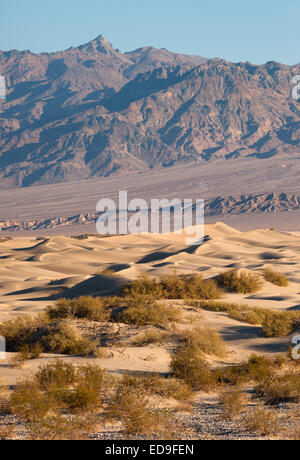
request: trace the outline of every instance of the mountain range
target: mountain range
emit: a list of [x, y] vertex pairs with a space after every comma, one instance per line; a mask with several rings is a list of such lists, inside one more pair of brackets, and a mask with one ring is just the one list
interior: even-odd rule
[[197, 163], [251, 157], [262, 159], [283, 155], [300, 156], [300, 103], [291, 97], [293, 75], [300, 74], [300, 65], [288, 66], [273, 62], [261, 66], [248, 63], [231, 63], [221, 59], [213, 59], [172, 53], [166, 50], [147, 47], [126, 53], [116, 50], [102, 35], [87, 44], [60, 52], [35, 54], [28, 51], [0, 51], [0, 74], [5, 76], [7, 84], [7, 100], [0, 102], [0, 188], [24, 187], [36, 184], [47, 184], [120, 174], [138, 174], [151, 169], [168, 167], [180, 163]]

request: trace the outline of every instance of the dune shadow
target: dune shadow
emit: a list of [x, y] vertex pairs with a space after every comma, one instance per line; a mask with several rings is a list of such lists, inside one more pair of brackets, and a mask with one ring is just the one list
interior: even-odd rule
[[288, 351], [289, 347], [289, 341], [285, 341], [281, 340], [283, 341], [272, 343], [272, 342], [261, 344], [254, 345], [254, 344], [248, 347], [254, 351], [264, 353], [283, 353]]
[[260, 327], [242, 326], [229, 326], [231, 327], [226, 327], [221, 330], [220, 333], [222, 335], [223, 339], [229, 342], [232, 342], [240, 340], [249, 340], [261, 337], [261, 329]]
[[94, 275], [94, 276], [84, 281], [79, 283], [71, 288], [65, 290], [62, 295], [57, 295], [57, 299], [62, 297], [70, 299], [75, 298], [82, 296], [99, 296], [120, 295], [125, 285], [128, 284], [128, 280], [124, 278], [118, 276], [98, 275]]

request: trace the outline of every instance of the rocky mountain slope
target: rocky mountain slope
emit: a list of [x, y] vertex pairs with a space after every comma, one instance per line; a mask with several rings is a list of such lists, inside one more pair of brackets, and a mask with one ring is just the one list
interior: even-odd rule
[[[231, 196], [219, 196], [213, 199], [205, 201], [205, 213], [206, 217], [223, 217], [257, 213], [276, 213], [300, 210], [300, 196], [292, 193], [270, 193], [270, 194]], [[89, 213], [81, 213], [77, 215], [69, 217], [59, 217], [43, 219], [39, 219], [32, 221], [4, 220], [0, 221], [0, 232], [11, 231], [22, 231], [61, 228], [92, 224], [96, 224], [98, 215]]]
[[180, 55], [152, 48], [142, 48], [123, 55], [101, 36], [87, 44], [61, 52], [36, 54], [26, 51], [0, 52], [0, 74], [5, 75], [8, 87], [7, 101], [0, 103], [0, 187], [25, 186], [74, 180], [115, 174], [144, 172], [148, 169], [166, 167], [179, 162], [201, 162], [240, 157], [255, 156], [259, 159], [284, 154], [299, 155], [300, 131], [300, 104], [291, 97], [292, 76], [300, 72], [300, 66], [290, 67], [275, 63], [257, 66], [246, 63], [234, 64], [218, 59], [208, 61], [201, 57]]

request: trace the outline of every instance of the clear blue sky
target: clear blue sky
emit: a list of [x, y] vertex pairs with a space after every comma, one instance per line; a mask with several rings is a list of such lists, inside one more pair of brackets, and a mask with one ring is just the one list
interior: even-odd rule
[[171, 51], [213, 57], [219, 57], [233, 61], [250, 61], [258, 64], [274, 60], [289, 64], [300, 63], [300, 0], [124, 0], [2, 0], [0, 11], [0, 49], [29, 49], [35, 52], [59, 50], [85, 43], [102, 33], [117, 48], [124, 52], [143, 46], [150, 45], [160, 48], [167, 48]]

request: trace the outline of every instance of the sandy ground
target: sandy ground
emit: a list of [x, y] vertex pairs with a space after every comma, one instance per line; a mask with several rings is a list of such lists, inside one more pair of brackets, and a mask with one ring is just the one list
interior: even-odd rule
[[[117, 293], [127, 281], [143, 274], [154, 276], [169, 275], [175, 271], [179, 274], [202, 273], [206, 279], [232, 269], [244, 268], [258, 273], [268, 266], [280, 271], [290, 279], [290, 285], [286, 288], [280, 288], [266, 282], [262, 290], [255, 295], [226, 294], [223, 300], [278, 310], [300, 309], [300, 234], [280, 233], [269, 230], [258, 230], [242, 233], [220, 223], [206, 227], [207, 240], [201, 247], [186, 247], [184, 235], [133, 235], [105, 238], [90, 237], [84, 241], [62, 236], [52, 237], [44, 241], [20, 238], [0, 242], [0, 322], [25, 314], [36, 314], [60, 297], [76, 297], [80, 295], [105, 295]], [[193, 316], [194, 325], [208, 326], [219, 331], [228, 344], [231, 352], [227, 362], [240, 362], [254, 353], [272, 354], [286, 351], [290, 342], [290, 337], [271, 339], [262, 338], [260, 327], [247, 325], [231, 319], [224, 313], [205, 312], [195, 313], [189, 306], [181, 305], [187, 316]], [[130, 372], [158, 372], [163, 374], [168, 372], [171, 350], [164, 346], [139, 348], [130, 346], [119, 349], [108, 349], [108, 357], [97, 361], [100, 365], [114, 373]], [[11, 369], [9, 355], [7, 361], [0, 364], [0, 378], [10, 385], [37, 368], [43, 362], [54, 358], [49, 356], [26, 364], [23, 369]], [[189, 319], [179, 327], [189, 327]], [[83, 361], [81, 359], [68, 357], [69, 360]], [[129, 333], [136, 334], [136, 330]]]

